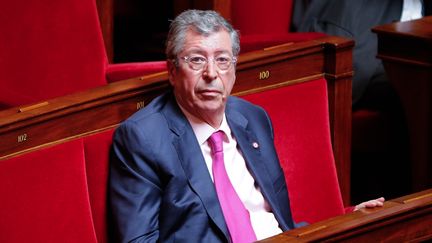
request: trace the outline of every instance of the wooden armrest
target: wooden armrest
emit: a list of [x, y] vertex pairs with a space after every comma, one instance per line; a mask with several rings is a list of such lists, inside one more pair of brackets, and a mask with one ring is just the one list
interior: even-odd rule
[[389, 241], [394, 242], [420, 241], [429, 239], [432, 239], [432, 227], [430, 227], [432, 220], [432, 188], [424, 191], [395, 199], [385, 202], [383, 207], [368, 209], [364, 209], [296, 229], [288, 231], [270, 238], [260, 241], [261, 242], [321, 242], [325, 241], [350, 242], [385, 242]]

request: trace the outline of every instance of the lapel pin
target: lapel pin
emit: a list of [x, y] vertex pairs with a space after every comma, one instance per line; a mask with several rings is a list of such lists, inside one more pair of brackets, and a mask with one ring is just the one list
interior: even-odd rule
[[257, 149], [259, 146], [260, 145], [256, 142], [253, 142], [252, 144], [253, 148]]

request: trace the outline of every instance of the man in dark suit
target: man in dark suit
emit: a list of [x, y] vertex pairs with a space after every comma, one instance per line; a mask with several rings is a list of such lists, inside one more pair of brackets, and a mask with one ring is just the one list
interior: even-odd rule
[[404, 21], [419, 18], [423, 15], [428, 14], [422, 0], [355, 0], [350, 1], [344, 0], [294, 0], [293, 23], [293, 31], [306, 32], [312, 31], [326, 33], [330, 35], [344, 36], [355, 40], [355, 46], [353, 56], [354, 69], [353, 86], [353, 104], [355, 109], [358, 106], [367, 108], [388, 109], [398, 103], [397, 98], [389, 84], [382, 64], [380, 60], [376, 58], [377, 52], [377, 38], [375, 34], [370, 31], [373, 27], [398, 21]]
[[[212, 159], [208, 139], [214, 131], [223, 131], [223, 145], [226, 170], [237, 193], [247, 210], [256, 238], [248, 238], [254, 240], [270, 236], [286, 230], [294, 228], [285, 179], [274, 148], [272, 126], [266, 113], [260, 108], [238, 98], [229, 96], [235, 81], [235, 64], [239, 49], [238, 33], [224, 19], [214, 12], [192, 10], [183, 13], [172, 22], [167, 44], [167, 52], [170, 81], [174, 91], [162, 95], [124, 122], [115, 133], [111, 165], [110, 192], [111, 208], [119, 240], [123, 242], [229, 242], [233, 235], [233, 229], [227, 227], [227, 219], [217, 199], [221, 200], [214, 186], [215, 175], [212, 171]], [[250, 242], [251, 240], [241, 240], [238, 242]]]
[[[263, 109], [241, 99], [229, 96], [235, 81], [235, 65], [240, 48], [238, 34], [229, 23], [214, 11], [189, 10], [179, 15], [171, 24], [168, 35], [166, 52], [168, 61], [169, 77], [173, 90], [156, 98], [148, 105], [121, 124], [115, 133], [111, 161], [110, 184], [110, 203], [113, 220], [118, 240], [123, 242], [250, 242], [271, 236], [295, 227], [292, 217], [285, 178], [274, 147], [272, 125], [268, 116]], [[357, 208], [382, 205], [383, 198], [357, 206]]]

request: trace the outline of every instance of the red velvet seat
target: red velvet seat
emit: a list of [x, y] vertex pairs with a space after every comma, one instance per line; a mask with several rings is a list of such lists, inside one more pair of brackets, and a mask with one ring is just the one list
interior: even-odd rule
[[[365, 200], [383, 195], [387, 197], [397, 197], [411, 192], [403, 185], [409, 183], [406, 175], [403, 171], [407, 166], [408, 147], [402, 125], [391, 124], [402, 122], [393, 120], [396, 115], [385, 114], [376, 110], [363, 108], [352, 113], [352, 188], [351, 188], [353, 203], [359, 203]], [[291, 22], [293, 0], [275, 0], [270, 3], [260, 1], [232, 0], [231, 17], [234, 27], [240, 30], [241, 36], [241, 51], [246, 52], [288, 42], [296, 42], [313, 39], [325, 35], [324, 33], [289, 33]], [[390, 163], [397, 172], [392, 176], [386, 176], [393, 183], [383, 182], [382, 175]], [[372, 172], [368, 170], [372, 165], [380, 165], [380, 169], [375, 168]], [[364, 180], [364, 173], [369, 173], [370, 179]], [[397, 183], [398, 190], [394, 187]]]
[[111, 129], [106, 131], [89, 136], [84, 138], [84, 149], [86, 165], [86, 171], [90, 203], [91, 205], [93, 219], [95, 232], [99, 243], [109, 242], [109, 238], [107, 202], [107, 189], [109, 169], [109, 153], [112, 142], [112, 136], [115, 129]]
[[0, 166], [0, 193], [1, 197], [0, 218], [0, 242], [16, 243], [29, 241], [36, 242], [109, 242], [107, 202], [107, 191], [109, 160], [109, 154], [114, 128], [106, 131], [42, 149], [1, 161]]
[[304, 221], [311, 223], [334, 216], [343, 214], [345, 212], [338, 182], [331, 143], [329, 121], [327, 90], [326, 81], [322, 79], [312, 81], [251, 94], [242, 97], [263, 107], [269, 114], [274, 126], [275, 141], [276, 147], [286, 178], [294, 220], [298, 222]]
[[293, 1], [289, 0], [274, 0], [270, 2], [239, 0], [231, 0], [231, 17], [233, 26], [240, 31], [241, 37], [241, 51], [245, 52], [262, 49], [263, 48], [289, 42], [296, 42], [315, 39], [324, 35], [325, 34], [312, 32], [308, 33], [290, 33], [289, 31], [291, 23], [292, 7]]
[[[70, 242], [109, 242], [107, 202], [107, 190], [109, 155], [113, 129], [95, 134], [3, 160], [0, 164], [0, 192], [3, 196], [0, 211], [0, 242], [22, 242], [28, 239], [38, 242], [56, 242], [67, 234]], [[330, 141], [328, 114], [326, 81], [322, 79], [312, 81], [247, 95], [243, 97], [264, 107], [269, 113], [273, 121], [275, 132], [275, 141], [288, 184], [294, 218], [297, 222], [304, 221], [312, 223], [344, 212], [337, 179]], [[24, 228], [27, 234], [21, 233]]]
[[1, 161], [0, 166], [0, 193], [1, 197], [0, 210], [0, 242], [16, 243], [23, 242], [42, 242], [46, 243], [67, 242], [97, 242], [94, 230], [87, 187], [85, 161], [82, 139], [65, 143]]
[[[0, 109], [36, 102], [91, 88], [105, 84], [109, 81], [113, 81], [165, 70], [166, 66], [165, 61], [123, 65], [119, 67], [108, 65], [97, 13], [95, 0], [65, 0], [61, 1], [49, 0], [45, 1], [27, 0], [23, 1], [8, 1], [2, 4], [2, 13], [0, 17], [0, 28], [2, 32], [2, 38], [0, 38]], [[114, 74], [111, 78], [106, 78], [106, 74]]]

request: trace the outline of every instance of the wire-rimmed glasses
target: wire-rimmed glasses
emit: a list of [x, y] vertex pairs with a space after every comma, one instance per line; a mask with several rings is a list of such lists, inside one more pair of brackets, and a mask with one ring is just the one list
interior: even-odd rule
[[194, 70], [199, 71], [206, 67], [209, 61], [210, 60], [212, 60], [214, 64], [215, 63], [219, 70], [224, 71], [228, 70], [231, 66], [231, 64], [236, 63], [237, 59], [234, 57], [223, 55], [210, 59], [200, 55], [188, 55], [190, 56], [186, 56], [179, 58], [182, 60], [186, 62], [190, 68]]

